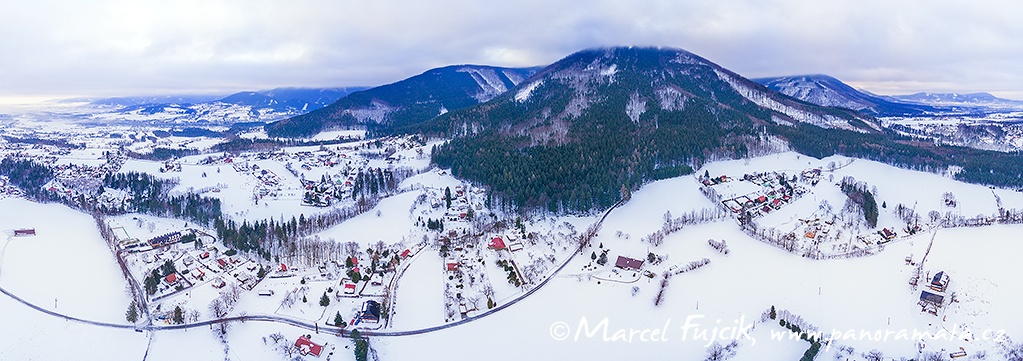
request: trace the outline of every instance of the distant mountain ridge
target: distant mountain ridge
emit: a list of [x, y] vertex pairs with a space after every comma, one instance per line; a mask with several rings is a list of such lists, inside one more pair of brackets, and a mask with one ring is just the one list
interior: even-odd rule
[[999, 98], [989, 93], [984, 92], [963, 94], [957, 93], [939, 93], [922, 92], [908, 95], [896, 95], [887, 97], [900, 101], [910, 103], [923, 104], [935, 106], [947, 106], [969, 107], [1001, 109], [1023, 110], [1023, 101]]
[[511, 89], [533, 74], [538, 68], [509, 68], [479, 65], [453, 65], [429, 70], [419, 75], [393, 83], [353, 93], [322, 109], [270, 124], [265, 128], [270, 136], [297, 137], [308, 137], [330, 128], [360, 126], [377, 127], [391, 127], [418, 123], [452, 110], [459, 109], [487, 101]]
[[912, 103], [889, 97], [878, 96], [852, 87], [837, 79], [827, 75], [816, 74], [812, 75], [800, 75], [777, 77], [758, 78], [752, 80], [780, 93], [818, 105], [847, 108], [876, 116], [913, 116], [938, 113], [945, 110], [937, 108], [932, 103]]
[[269, 122], [301, 114], [322, 108], [355, 91], [366, 89], [365, 87], [336, 87], [334, 88], [277, 88], [268, 90], [240, 92], [225, 96], [221, 95], [180, 95], [120, 97], [91, 100], [88, 104], [100, 108], [90, 116], [94, 119], [116, 121], [145, 121], [169, 123], [214, 124], [228, 124], [254, 122]]

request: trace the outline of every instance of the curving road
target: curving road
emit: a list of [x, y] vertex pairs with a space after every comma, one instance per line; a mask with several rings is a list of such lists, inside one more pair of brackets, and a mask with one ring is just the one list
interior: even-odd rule
[[[311, 331], [331, 333], [344, 337], [349, 337], [349, 330], [327, 325], [321, 325], [282, 317], [266, 315], [249, 315], [229, 317], [186, 324], [172, 325], [158, 325], [150, 323], [141, 328], [130, 324], [119, 324], [88, 320], [60, 313], [40, 307], [27, 301], [0, 287], [0, 292], [14, 300], [30, 308], [48, 315], [66, 320], [95, 326], [142, 331], [179, 330], [210, 326], [216, 324], [235, 322], [268, 322], [285, 324], [305, 329]], [[478, 315], [453, 322], [435, 326], [418, 329], [401, 331], [388, 331], [358, 330], [362, 336], [384, 337], [391, 337], [415, 335], [433, 332], [465, 324], [485, 317], [507, 308], [532, 295], [547, 284], [570, 263], [580, 252], [576, 251], [569, 256], [552, 274], [534, 287], [510, 301], [496, 307]], [[612, 210], [623, 204], [623, 200], [609, 208], [597, 222], [595, 230], [599, 230], [603, 222]], [[138, 287], [137, 283], [133, 283], [133, 287]]]

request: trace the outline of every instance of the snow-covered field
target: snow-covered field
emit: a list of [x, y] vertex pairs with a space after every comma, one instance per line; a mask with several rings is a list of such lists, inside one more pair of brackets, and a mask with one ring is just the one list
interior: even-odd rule
[[[28, 301], [55, 311], [95, 321], [126, 324], [124, 313], [131, 300], [126, 281], [112, 253], [100, 236], [92, 217], [61, 205], [36, 203], [16, 198], [0, 198], [0, 232], [5, 232], [0, 237], [0, 263], [0, 286]], [[24, 237], [9, 237], [7, 231], [34, 227], [37, 235]]]

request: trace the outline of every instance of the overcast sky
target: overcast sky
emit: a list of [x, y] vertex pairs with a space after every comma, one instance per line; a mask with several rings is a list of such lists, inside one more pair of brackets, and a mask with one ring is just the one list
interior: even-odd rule
[[80, 96], [114, 96], [177, 93], [222, 93], [287, 86], [309, 87], [379, 85], [397, 81], [434, 67], [465, 63], [507, 66], [545, 65], [583, 48], [622, 45], [652, 45], [684, 48], [747, 77], [824, 73], [878, 94], [984, 91], [1023, 100], [1023, 1], [781, 0], [555, 1], [361, 0], [3, 0], [0, 7], [0, 99], [29, 99]]

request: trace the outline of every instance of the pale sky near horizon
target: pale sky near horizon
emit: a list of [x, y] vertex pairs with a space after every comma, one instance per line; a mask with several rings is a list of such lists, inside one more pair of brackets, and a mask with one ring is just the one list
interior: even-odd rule
[[684, 48], [749, 78], [801, 74], [829, 74], [861, 89], [880, 94], [902, 94], [918, 92], [988, 92], [1004, 97], [1023, 100], [1023, 1], [784, 0], [648, 1], [572, 0], [473, 1], [469, 0], [394, 1], [312, 0], [287, 1], [275, 0], [6, 0], [0, 3], [0, 96], [6, 102], [32, 99], [170, 94], [214, 94], [282, 87], [374, 86], [397, 81], [435, 67], [456, 64], [512, 66], [546, 65], [583, 48], [621, 45], [662, 46]]

